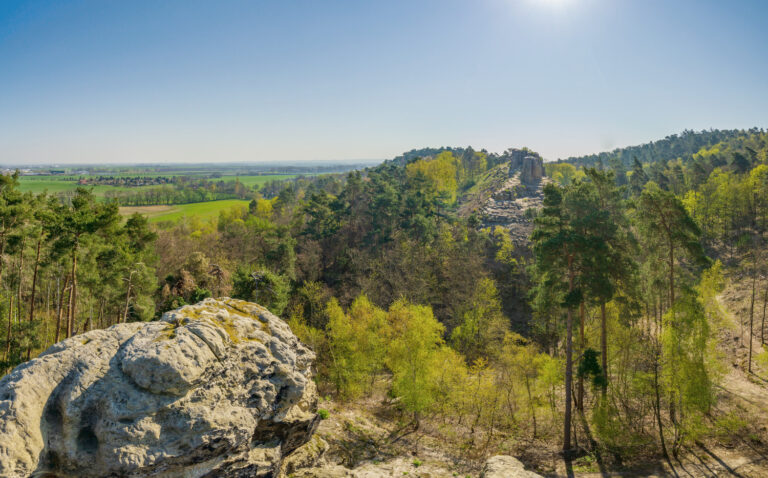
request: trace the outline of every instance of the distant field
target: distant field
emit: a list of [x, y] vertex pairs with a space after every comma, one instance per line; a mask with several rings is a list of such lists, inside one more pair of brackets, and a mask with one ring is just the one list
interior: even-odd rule
[[216, 178], [217, 181], [232, 181], [239, 177], [240, 182], [247, 186], [252, 186], [256, 185], [260, 186], [272, 180], [282, 180], [296, 177], [297, 175], [288, 174], [284, 175], [264, 175], [242, 176], [224, 176], [220, 178]]
[[[74, 190], [79, 186], [76, 180], [66, 180], [63, 178], [53, 178], [49, 176], [24, 176], [20, 178], [20, 190], [25, 192], [30, 191], [37, 194], [45, 192], [53, 194]], [[122, 191], [137, 190], [142, 188], [133, 188], [104, 185], [88, 186], [93, 188], [93, 191], [96, 196], [103, 197], [109, 191]]]
[[220, 201], [213, 201], [169, 206], [165, 205], [153, 206], [121, 207], [119, 212], [124, 215], [129, 215], [137, 212], [147, 216], [151, 222], [170, 221], [175, 222], [187, 217], [193, 216], [205, 220], [217, 217], [220, 211], [237, 206], [247, 206], [250, 201], [244, 200], [222, 200]]
[[[81, 176], [21, 176], [20, 181], [20, 190], [38, 193], [46, 192], [54, 194], [76, 189], [78, 185], [76, 180]], [[298, 175], [284, 174], [286, 175], [256, 175], [234, 176], [223, 176], [219, 178], [212, 178], [213, 181], [234, 181], [237, 177], [245, 186], [260, 186], [272, 180], [280, 180], [293, 178]], [[121, 187], [105, 185], [92, 186], [95, 195], [102, 197], [109, 191], [134, 191], [144, 188], [152, 188], [157, 186], [130, 187]], [[182, 174], [146, 173], [132, 174], [107, 174], [115, 176], [196, 176], [202, 174], [190, 172]]]

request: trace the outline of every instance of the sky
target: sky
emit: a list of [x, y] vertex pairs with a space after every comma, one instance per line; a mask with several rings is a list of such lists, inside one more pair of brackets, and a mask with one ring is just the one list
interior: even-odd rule
[[549, 160], [646, 142], [688, 129], [768, 127], [768, 2], [761, 0], [299, 0], [29, 1], [0, 0], [0, 164], [345, 160], [386, 160], [412, 148], [469, 145], [498, 153], [506, 148], [528, 146]]

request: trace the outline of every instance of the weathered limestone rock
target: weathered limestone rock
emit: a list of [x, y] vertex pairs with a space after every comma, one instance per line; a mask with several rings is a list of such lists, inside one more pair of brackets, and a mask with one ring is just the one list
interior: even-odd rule
[[0, 477], [42, 476], [63, 478], [76, 477], [276, 477], [284, 457], [309, 440], [317, 423], [316, 409], [317, 395], [309, 370], [314, 356], [291, 332], [286, 323], [256, 304], [231, 299], [207, 300], [166, 313], [159, 322], [122, 324], [76, 336], [52, 346], [39, 357], [18, 367], [0, 381]]
[[485, 463], [481, 474], [481, 478], [542, 478], [538, 474], [525, 470], [523, 464], [514, 457], [502, 455], [498, 455], [490, 458]]
[[526, 184], [531, 184], [539, 182], [544, 177], [544, 167], [542, 158], [533, 156], [527, 156], [522, 160], [521, 173], [521, 181]]

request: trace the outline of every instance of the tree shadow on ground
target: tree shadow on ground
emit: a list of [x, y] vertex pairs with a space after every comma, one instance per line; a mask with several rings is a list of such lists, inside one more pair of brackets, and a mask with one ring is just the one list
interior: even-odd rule
[[725, 470], [731, 475], [738, 478], [744, 478], [744, 475], [739, 474], [736, 470], [732, 468], [723, 460], [704, 445], [702, 444], [698, 444], [698, 447], [702, 450], [717, 462], [719, 463], [721, 467]]

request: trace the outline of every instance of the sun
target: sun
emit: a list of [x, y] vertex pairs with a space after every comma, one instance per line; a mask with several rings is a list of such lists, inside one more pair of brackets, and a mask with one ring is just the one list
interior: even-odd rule
[[535, 4], [551, 7], [562, 7], [572, 3], [575, 0], [532, 0], [532, 3], [537, 3]]

